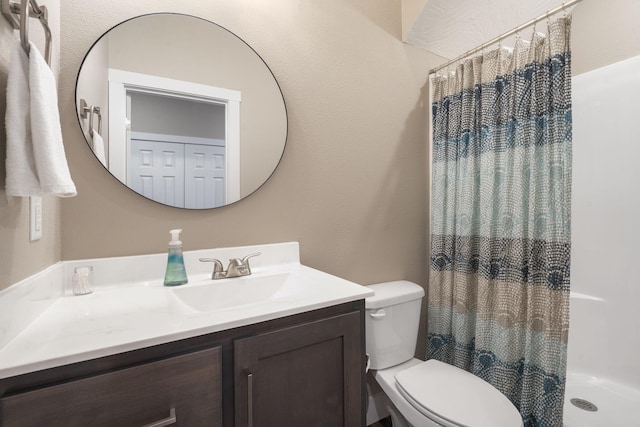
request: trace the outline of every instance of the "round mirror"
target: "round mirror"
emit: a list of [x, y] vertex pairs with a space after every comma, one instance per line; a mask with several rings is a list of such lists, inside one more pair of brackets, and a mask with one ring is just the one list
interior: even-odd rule
[[188, 15], [161, 13], [136, 17], [113, 27], [97, 40], [84, 58], [76, 83], [76, 101], [79, 124], [92, 151], [113, 176], [138, 194], [165, 205], [191, 209], [205, 209], [224, 206], [242, 199], [258, 189], [273, 173], [283, 155], [287, 134], [287, 115], [282, 93], [270, 69], [251, 47], [231, 32], [209, 21]]

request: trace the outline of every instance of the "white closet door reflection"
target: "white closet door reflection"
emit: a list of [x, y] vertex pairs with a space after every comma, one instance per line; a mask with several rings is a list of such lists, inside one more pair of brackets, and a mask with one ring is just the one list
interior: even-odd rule
[[148, 198], [161, 203], [180, 207], [184, 207], [184, 179], [185, 173], [184, 144], [136, 139], [131, 138], [130, 172], [131, 185], [134, 190]]
[[131, 132], [131, 145], [129, 177], [129, 186], [135, 191], [157, 202], [183, 208], [196, 209], [218, 207], [226, 204], [226, 186], [227, 182], [226, 151], [224, 140], [184, 137], [169, 135], [150, 134], [142, 132]]
[[185, 144], [185, 208], [198, 209], [222, 206], [225, 204], [226, 170], [225, 146], [207, 145]]

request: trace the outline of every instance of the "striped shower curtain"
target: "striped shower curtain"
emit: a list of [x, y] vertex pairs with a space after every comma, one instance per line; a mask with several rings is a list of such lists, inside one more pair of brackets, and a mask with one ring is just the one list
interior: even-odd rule
[[519, 410], [526, 426], [561, 427], [566, 369], [566, 357], [569, 315], [571, 146], [572, 125], [571, 112], [570, 17], [566, 16], [548, 24], [547, 36], [534, 31], [531, 41], [517, 40], [513, 49], [501, 48], [467, 60], [450, 73], [435, 76], [433, 82], [433, 166], [430, 279], [428, 299], [428, 357], [438, 359], [469, 371], [489, 382], [507, 396]]

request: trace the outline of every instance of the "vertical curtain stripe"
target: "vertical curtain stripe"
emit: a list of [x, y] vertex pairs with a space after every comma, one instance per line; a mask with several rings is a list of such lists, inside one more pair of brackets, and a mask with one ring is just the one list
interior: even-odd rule
[[527, 427], [561, 427], [566, 373], [566, 353], [569, 320], [570, 260], [571, 245], [570, 232], [571, 146], [572, 140], [571, 90], [570, 16], [549, 23], [547, 35], [534, 32], [530, 41], [518, 39], [513, 50], [502, 48], [466, 60], [451, 73], [433, 78], [433, 151], [430, 276], [428, 310], [428, 357], [438, 359], [469, 371], [489, 382], [508, 397], [519, 410]]

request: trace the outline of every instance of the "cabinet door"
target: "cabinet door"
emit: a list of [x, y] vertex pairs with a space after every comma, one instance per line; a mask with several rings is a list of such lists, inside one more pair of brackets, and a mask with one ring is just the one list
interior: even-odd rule
[[221, 347], [217, 347], [87, 378], [1, 398], [0, 409], [2, 427], [43, 426], [59, 427], [136, 426], [218, 426], [222, 424], [221, 401]]
[[363, 342], [360, 312], [354, 312], [234, 341], [235, 409], [235, 425], [252, 427], [295, 426], [311, 427], [316, 426], [346, 426], [351, 427], [364, 425], [362, 388], [363, 374]]

